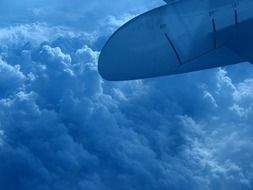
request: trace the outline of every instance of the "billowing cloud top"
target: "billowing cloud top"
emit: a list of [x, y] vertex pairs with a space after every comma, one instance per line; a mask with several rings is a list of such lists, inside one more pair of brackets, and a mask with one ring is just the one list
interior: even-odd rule
[[[97, 71], [97, 61], [101, 47], [112, 31], [116, 29], [119, 25], [140, 12], [161, 2], [143, 1], [75, 1], [59, 0], [52, 2], [26, 0], [21, 2], [4, 0], [0, 3], [2, 19], [7, 21], [0, 27], [0, 162], [0, 188], [4, 190], [107, 190], [120, 189], [124, 190], [177, 189], [253, 189], [253, 138], [252, 122], [253, 112], [253, 67], [246, 63], [240, 65], [169, 77], [127, 82], [111, 82], [103, 81]], [[85, 22], [80, 21], [86, 17]]]

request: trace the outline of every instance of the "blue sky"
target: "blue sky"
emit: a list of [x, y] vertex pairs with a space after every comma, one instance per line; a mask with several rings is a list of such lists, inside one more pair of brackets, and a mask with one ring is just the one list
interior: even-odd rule
[[0, 188], [4, 190], [114, 190], [185, 189], [253, 189], [253, 130], [252, 126], [253, 108], [253, 67], [248, 63], [181, 75], [151, 79], [126, 82], [109, 82], [102, 80], [97, 71], [97, 61], [101, 48], [112, 32], [129, 19], [147, 10], [163, 4], [160, 0], [117, 0], [90, 0], [82, 1], [58, 0], [52, 1], [14, 0], [10, 1], [2, 0], [0, 4], [0, 16], [1, 20], [0, 31]]

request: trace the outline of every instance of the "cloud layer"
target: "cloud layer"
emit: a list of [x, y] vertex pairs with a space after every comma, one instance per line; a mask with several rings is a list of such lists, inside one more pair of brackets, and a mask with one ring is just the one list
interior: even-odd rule
[[161, 0], [140, 0], [136, 1], [128, 0], [121, 0], [115, 1], [109, 0], [91, 1], [75, 0], [74, 2], [70, 0], [56, 0], [52, 1], [48, 0], [35, 0], [37, 1], [29, 0], [24, 0], [21, 2], [17, 0], [10, 1], [6, 0], [2, 0], [0, 10], [0, 18], [2, 18], [2, 25], [7, 25], [10, 23], [15, 24], [35, 22], [45, 22], [49, 24], [55, 25], [59, 25], [70, 26], [76, 29], [88, 30], [90, 31], [97, 27], [97, 22], [106, 19], [109, 15], [118, 16], [122, 16], [129, 13], [136, 14], [165, 3]]
[[[11, 25], [0, 28], [0, 75], [0, 188], [8, 190], [16, 189], [25, 190], [36, 189], [40, 190], [63, 189], [73, 190], [94, 189], [104, 190], [119, 189], [125, 190], [134, 189], [253, 189], [253, 166], [252, 162], [253, 150], [252, 128], [253, 104], [253, 67], [247, 63], [229, 67], [163, 78], [126, 82], [111, 82], [103, 81], [97, 71], [97, 61], [100, 49], [111, 30], [126, 18], [110, 16], [101, 25], [106, 32], [96, 31], [92, 33], [81, 32], [67, 26], [54, 26], [45, 22], [39, 23]], [[28, 0], [26, 5], [33, 6]]]

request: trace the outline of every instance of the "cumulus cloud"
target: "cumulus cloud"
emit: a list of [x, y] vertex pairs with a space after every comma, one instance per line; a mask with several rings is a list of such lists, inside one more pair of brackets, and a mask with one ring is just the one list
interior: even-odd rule
[[0, 60], [0, 87], [1, 95], [2, 97], [10, 94], [11, 92], [20, 90], [18, 89], [21, 88], [22, 88], [22, 84], [24, 83], [26, 77], [25, 76], [21, 71], [20, 73], [20, 66], [18, 65], [13, 66], [8, 64], [4, 61], [1, 58]]
[[[101, 190], [124, 189], [251, 189], [253, 184], [252, 155], [252, 94], [253, 68], [246, 64], [168, 77], [127, 82], [110, 82], [102, 80], [97, 71], [97, 62], [100, 49], [111, 31], [131, 16], [107, 17], [102, 25], [105, 33], [97, 31], [88, 34], [72, 28], [68, 24], [64, 26], [52, 26], [48, 23], [17, 24], [0, 28], [0, 75], [0, 187], [7, 190], [16, 189], [24, 190], [35, 189], [41, 190], [62, 189], [97, 189]], [[15, 9], [22, 10], [27, 6], [32, 9], [37, 6], [42, 8], [33, 10], [36, 15], [44, 14], [43, 9], [49, 5], [42, 6], [40, 1], [32, 3], [28, 0]], [[51, 7], [61, 7], [60, 11], [76, 8], [77, 4], [67, 8], [56, 1]], [[109, 6], [108, 2], [97, 3], [87, 2], [87, 6]], [[144, 1], [140, 1], [136, 6], [142, 5]], [[116, 5], [127, 5], [122, 2]], [[130, 7], [135, 2], [129, 2]], [[9, 2], [3, 1], [10, 6]]]

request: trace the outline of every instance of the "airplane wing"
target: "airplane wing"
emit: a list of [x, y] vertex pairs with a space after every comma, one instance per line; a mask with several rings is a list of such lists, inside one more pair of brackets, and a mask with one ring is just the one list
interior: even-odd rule
[[252, 55], [253, 43], [252, 35], [253, 27], [253, 20], [251, 19], [247, 19], [244, 21], [240, 22], [240, 20], [238, 20], [238, 24], [235, 28], [229, 27], [222, 30], [217, 33], [217, 38], [222, 39], [223, 39], [224, 42], [226, 47], [237, 54], [239, 56], [243, 58], [244, 58], [244, 60], [248, 62], [253, 63], [253, 53]]
[[113, 34], [102, 50], [99, 58], [98, 67], [99, 71], [103, 78], [116, 81], [123, 80], [130, 80], [147, 78], [168, 75], [183, 73], [222, 66], [244, 62], [253, 62], [253, 55], [251, 51], [253, 48], [253, 40], [252, 36], [253, 26], [252, 12], [253, 6], [253, 2], [245, 0], [245, 4], [241, 3], [240, 8], [236, 9], [230, 5], [221, 9], [215, 10], [215, 13], [204, 8], [210, 7], [207, 1], [191, 0], [182, 0], [177, 3], [167, 5], [157, 8], [135, 18], [126, 24]]
[[163, 0], [168, 4], [174, 3], [177, 2], [181, 0]]
[[[213, 9], [221, 7], [229, 4], [233, 4], [233, 6], [237, 6], [235, 5], [239, 4], [239, 0], [209, 0], [205, 0], [208, 1], [208, 7], [209, 9]], [[173, 4], [179, 2], [184, 1], [186, 0], [162, 0], [164, 1], [168, 4]], [[194, 5], [194, 1], [192, 0], [188, 0], [186, 1], [193, 2], [192, 4]], [[241, 1], [243, 0], [240, 0]]]
[[[210, 15], [202, 12], [184, 11], [190, 9], [188, 1], [186, 1], [185, 8], [177, 9], [177, 3], [169, 6], [166, 5], [155, 9], [133, 19], [118, 30], [109, 40], [103, 49], [99, 59], [98, 69], [103, 78], [110, 80], [129, 80], [146, 78], [193, 71], [236, 63], [245, 61], [242, 57], [236, 54], [230, 47], [226, 47], [222, 38], [221, 42], [215, 40], [213, 33], [214, 27]], [[227, 34], [224, 40], [230, 38]]]

